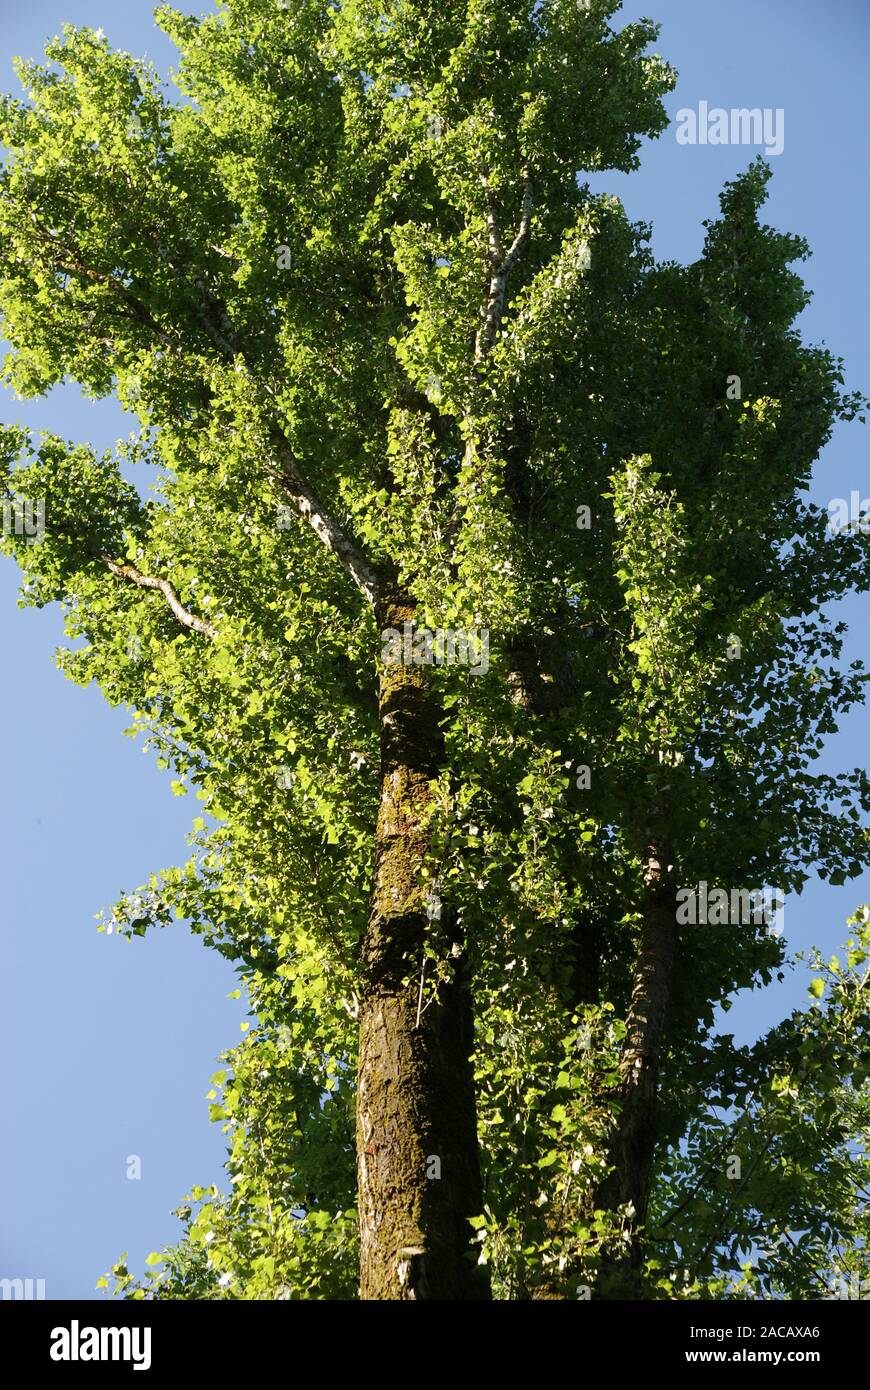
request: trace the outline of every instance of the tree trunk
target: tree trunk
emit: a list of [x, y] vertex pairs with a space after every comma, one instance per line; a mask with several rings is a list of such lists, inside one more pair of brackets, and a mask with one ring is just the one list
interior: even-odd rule
[[[425, 666], [384, 665], [380, 682], [381, 792], [376, 834], [374, 882], [370, 918], [364, 943], [356, 1126], [362, 1300], [488, 1299], [486, 1271], [475, 1262], [469, 1219], [483, 1209], [471, 1056], [473, 1037], [471, 994], [454, 915], [445, 911], [437, 933], [448, 978], [421, 999], [421, 975], [430, 888], [421, 872], [426, 858], [432, 797], [430, 782], [442, 769], [443, 749], [438, 706], [427, 683]], [[415, 618], [413, 602], [395, 594], [378, 607], [379, 627], [398, 629]], [[426, 968], [431, 980], [437, 975], [430, 961]]]
[[657, 1139], [657, 1100], [660, 1047], [668, 1010], [676, 936], [676, 901], [672, 852], [666, 840], [653, 833], [649, 838], [645, 866], [645, 891], [640, 940], [621, 1062], [620, 1109], [610, 1147], [612, 1170], [599, 1189], [595, 1206], [609, 1210], [631, 1203], [634, 1214], [631, 1218], [632, 1235], [629, 1250], [604, 1266], [599, 1291], [606, 1297], [630, 1296], [638, 1291], [637, 1272], [643, 1256], [638, 1231], [646, 1219], [650, 1177]]

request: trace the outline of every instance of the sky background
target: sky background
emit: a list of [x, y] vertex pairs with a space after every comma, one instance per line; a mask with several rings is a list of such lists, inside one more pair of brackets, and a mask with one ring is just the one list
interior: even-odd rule
[[[54, 667], [53, 654], [63, 637], [59, 611], [17, 609], [18, 569], [0, 556], [0, 724], [4, 743], [0, 796], [0, 1110], [4, 1119], [0, 1149], [0, 1277], [45, 1279], [47, 1298], [93, 1298], [96, 1279], [126, 1250], [136, 1271], [149, 1251], [176, 1239], [180, 1227], [171, 1212], [192, 1185], [222, 1180], [224, 1148], [220, 1127], [209, 1124], [205, 1092], [221, 1051], [237, 1042], [245, 1005], [226, 999], [236, 981], [227, 963], [193, 939], [182, 924], [129, 943], [97, 933], [93, 915], [160, 867], [185, 861], [185, 835], [197, 810], [170, 793], [169, 781], [135, 740], [122, 737], [128, 715], [108, 707], [98, 691], [72, 686]], [[614, 23], [648, 15], [663, 25], [657, 48], [681, 74], [667, 111], [699, 106], [784, 108], [784, 151], [775, 158], [765, 221], [808, 238], [814, 256], [800, 270], [815, 297], [799, 322], [805, 339], [826, 344], [846, 360], [847, 386], [870, 392], [866, 273], [868, 226], [866, 76], [870, 45], [868, 0], [730, 0], [628, 0]], [[673, 123], [659, 140], [645, 145], [637, 174], [597, 176], [593, 186], [619, 193], [631, 217], [654, 223], [653, 250], [661, 259], [694, 260], [702, 250], [704, 219], [716, 216], [721, 185], [747, 166], [758, 150], [741, 146], [677, 145]], [[65, 21], [103, 29], [114, 46], [148, 57], [168, 76], [176, 51], [152, 23], [152, 0], [0, 0], [0, 90], [18, 91], [12, 57], [36, 57]], [[134, 426], [113, 402], [88, 403], [66, 386], [39, 401], [20, 402], [0, 389], [0, 417], [105, 448]], [[814, 880], [785, 904], [785, 933], [791, 950], [834, 949], [846, 935], [845, 918], [870, 896], [870, 874], [837, 888]], [[824, 505], [855, 490], [870, 498], [867, 426], [840, 425], [816, 467], [811, 497]], [[739, 997], [726, 1022], [740, 1041], [756, 1036], [806, 999], [807, 969], [798, 967], [781, 985]], [[870, 712], [862, 708], [844, 721], [820, 765], [831, 770], [868, 762]], [[852, 627], [845, 658], [867, 658], [870, 596], [836, 605]], [[129, 1155], [141, 1157], [141, 1181], [126, 1178]], [[203, 13], [208, 4], [185, 0], [180, 9]]]

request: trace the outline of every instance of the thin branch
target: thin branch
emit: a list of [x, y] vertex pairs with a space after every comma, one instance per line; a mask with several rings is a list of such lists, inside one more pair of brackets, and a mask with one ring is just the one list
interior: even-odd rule
[[664, 1228], [684, 1210], [697, 1196], [706, 1180], [717, 1167], [722, 1155], [728, 1147], [734, 1145], [737, 1133], [750, 1114], [747, 1108], [733, 1125], [729, 1128], [721, 1142], [715, 1146], [713, 1157], [702, 1171], [688, 1194], [682, 1201], [667, 1212], [654, 1231], [650, 1233], [653, 1240], [658, 1239]]
[[114, 292], [124, 303], [129, 311], [127, 316], [152, 331], [164, 347], [171, 351], [176, 349], [176, 344], [155, 319], [145, 304], [121, 281], [109, 272], [96, 270], [83, 262], [75, 250], [65, 245], [60, 239], [41, 223], [35, 213], [30, 211], [31, 220], [44, 241], [48, 243], [67, 260], [57, 259], [57, 269], [68, 275], [77, 275], [93, 282], [104, 284]]
[[[268, 471], [327, 549], [338, 561], [373, 609], [380, 591], [380, 578], [359, 544], [327, 509], [314, 489], [306, 481], [284, 431], [276, 419], [271, 428], [271, 435], [280, 463], [280, 469]], [[257, 375], [252, 356], [235, 329], [227, 307], [200, 276], [192, 286], [176, 260], [158, 248], [158, 254], [197, 304], [196, 313], [203, 327], [219, 351], [232, 363], [240, 356], [256, 381]], [[126, 304], [130, 316], [151, 330], [166, 349], [178, 351], [178, 346], [153, 317], [145, 304], [111, 273], [96, 270], [84, 263], [76, 251], [68, 247], [41, 223], [32, 210], [31, 220], [44, 240], [69, 261], [66, 265], [58, 261], [58, 268], [68, 274], [76, 274], [107, 286]], [[275, 392], [266, 384], [266, 389], [274, 400]], [[193, 626], [177, 613], [186, 626]], [[194, 630], [206, 632], [207, 625]], [[157, 582], [147, 587], [161, 587]], [[180, 612], [187, 612], [179, 602]]]
[[[104, 564], [114, 574], [136, 584], [140, 587], [156, 590], [162, 593], [175, 617], [185, 627], [211, 639], [217, 637], [217, 629], [206, 620], [198, 617], [183, 605], [173, 585], [166, 579], [146, 575], [131, 564], [123, 564], [115, 560], [108, 554], [96, 548], [93, 544], [66, 525], [54, 522], [51, 529], [54, 533], [64, 535], [83, 546], [87, 553]], [[3, 487], [3, 493], [7, 501], [15, 501], [15, 495], [6, 481]]]
[[99, 557], [113, 574], [126, 579], [140, 587], [161, 592], [178, 622], [187, 628], [211, 639], [217, 637], [217, 629], [205, 619], [199, 618], [183, 605], [173, 585], [164, 578], [145, 575], [133, 565], [118, 563], [105, 553]]
[[[374, 609], [380, 590], [380, 579], [375, 569], [367, 559], [358, 543], [326, 508], [316, 492], [307, 482], [285, 433], [278, 421], [274, 420], [269, 431], [280, 463], [280, 470], [269, 468], [268, 472], [328, 550], [336, 559]], [[198, 318], [218, 349], [232, 362], [240, 356], [256, 381], [256, 366], [246, 345], [237, 331], [225, 302], [210, 290], [203, 276], [197, 277], [192, 288], [176, 260], [164, 255], [163, 259], [187, 290], [199, 295], [205, 307], [197, 307]], [[266, 382], [266, 391], [274, 398], [275, 394]], [[215, 316], [219, 322], [219, 328], [213, 322]]]
[[744, 1178], [729, 1200], [716, 1210], [711, 1235], [700, 1255], [693, 1256], [692, 1279], [697, 1278], [703, 1264], [721, 1242], [724, 1226], [718, 1222], [720, 1217], [726, 1224], [737, 1200], [746, 1189], [756, 1169], [768, 1153], [774, 1141], [775, 1136], [768, 1135], [767, 1141], [753, 1159]]

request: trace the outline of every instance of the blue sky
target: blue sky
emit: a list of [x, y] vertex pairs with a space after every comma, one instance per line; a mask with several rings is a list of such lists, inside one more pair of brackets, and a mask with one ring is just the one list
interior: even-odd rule
[[[223, 1137], [208, 1121], [205, 1094], [220, 1051], [238, 1040], [244, 1005], [226, 999], [236, 982], [227, 964], [193, 940], [181, 925], [130, 944], [97, 934], [93, 914], [161, 866], [183, 861], [191, 812], [135, 741], [122, 737], [126, 715], [107, 706], [97, 690], [73, 687], [53, 667], [53, 653], [62, 637], [59, 613], [17, 610], [17, 569], [0, 557], [1, 726], [5, 736], [0, 818], [0, 866], [4, 884], [0, 957], [2, 987], [0, 1097], [7, 1137], [0, 1154], [4, 1215], [0, 1237], [0, 1277], [44, 1278], [48, 1298], [92, 1297], [96, 1278], [126, 1249], [136, 1269], [149, 1251], [175, 1238], [179, 1225], [169, 1213], [192, 1184], [221, 1180]], [[866, 329], [866, 85], [870, 16], [867, 0], [730, 0], [628, 0], [621, 19], [647, 14], [663, 24], [658, 50], [680, 70], [680, 81], [667, 107], [783, 108], [785, 149], [774, 159], [766, 221], [807, 238], [815, 254], [801, 271], [816, 296], [800, 321], [804, 335], [845, 357], [848, 385], [870, 391], [870, 345]], [[653, 246], [658, 257], [691, 260], [702, 248], [704, 219], [716, 216], [718, 192], [758, 151], [744, 146], [679, 145], [674, 124], [658, 141], [644, 147], [641, 171], [594, 180], [622, 197], [631, 216], [654, 223]], [[11, 57], [36, 57], [64, 21], [102, 27], [114, 45], [149, 57], [168, 73], [175, 51], [153, 25], [151, 0], [0, 0], [0, 89], [16, 90]], [[106, 447], [133, 427], [112, 403], [85, 403], [74, 388], [61, 388], [40, 402], [20, 402], [0, 391], [0, 417]], [[845, 934], [845, 918], [870, 895], [870, 874], [839, 889], [814, 881], [785, 907], [785, 929], [791, 949], [834, 948]], [[812, 497], [823, 504], [856, 488], [870, 497], [867, 429], [856, 422], [839, 428], [816, 468]], [[805, 970], [774, 988], [737, 1000], [726, 1025], [741, 1038], [759, 1033], [805, 998]], [[830, 742], [824, 765], [834, 769], [868, 761], [870, 714], [860, 709]], [[870, 596], [838, 605], [852, 627], [847, 657], [866, 656]], [[125, 1177], [130, 1154], [142, 1157], [142, 1180]]]

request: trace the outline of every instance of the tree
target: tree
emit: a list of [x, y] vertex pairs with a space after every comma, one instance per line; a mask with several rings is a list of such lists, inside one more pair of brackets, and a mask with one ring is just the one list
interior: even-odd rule
[[[215, 1079], [213, 1115], [229, 1133], [232, 1195], [194, 1189], [182, 1241], [140, 1286], [120, 1262], [118, 1285], [133, 1296], [440, 1298], [667, 1296], [699, 1282], [720, 1297], [752, 1228], [790, 1219], [770, 1171], [705, 1236], [697, 1211], [723, 1207], [721, 1176], [709, 1156], [758, 1077], [767, 1125], [787, 1128], [780, 1071], [714, 1032], [716, 1005], [782, 966], [783, 944], [757, 907], [746, 921], [679, 922], [686, 885], [800, 888], [811, 866], [840, 881], [869, 863], [865, 775], [814, 775], [809, 766], [838, 715], [863, 696], [864, 673], [838, 665], [843, 633], [821, 611], [830, 596], [868, 586], [867, 541], [860, 531], [834, 537], [800, 494], [833, 422], [861, 409], [829, 352], [803, 345], [792, 325], [807, 296], [790, 265], [807, 247], [758, 223], [768, 172], [760, 161], [728, 188], [697, 264], [659, 266], [616, 198], [591, 195], [584, 173], [636, 167], [641, 138], [661, 132], [672, 70], [649, 51], [654, 25], [611, 29], [614, 3], [302, 3], [290, 11], [259, 0], [233, 0], [202, 22], [161, 9], [160, 22], [181, 49], [182, 103], [171, 103], [151, 70], [87, 30], [68, 29], [23, 76], [28, 101], [3, 100], [1, 136], [11, 152], [0, 188], [0, 308], [12, 347], [6, 375], [22, 395], [70, 377], [95, 397], [112, 392], [139, 420], [139, 433], [109, 455], [9, 427], [3, 434], [9, 514], [40, 498], [46, 531], [38, 545], [7, 527], [31, 603], [63, 602], [74, 647], [60, 657], [67, 674], [128, 705], [179, 793], [200, 798], [189, 863], [161, 872], [115, 907], [112, 926], [133, 937], [182, 917], [238, 966], [256, 1021]], [[850, 1217], [819, 1251], [833, 1269], [858, 1225], [853, 1136], [827, 1129], [806, 1162], [840, 1164]], [[853, 1062], [853, 1131], [864, 1112], [863, 1015], [849, 995], [829, 1024]], [[793, 1027], [821, 1050], [815, 1011]], [[778, 1252], [775, 1279], [804, 1279]], [[150, 497], [134, 480], [158, 469]]]

